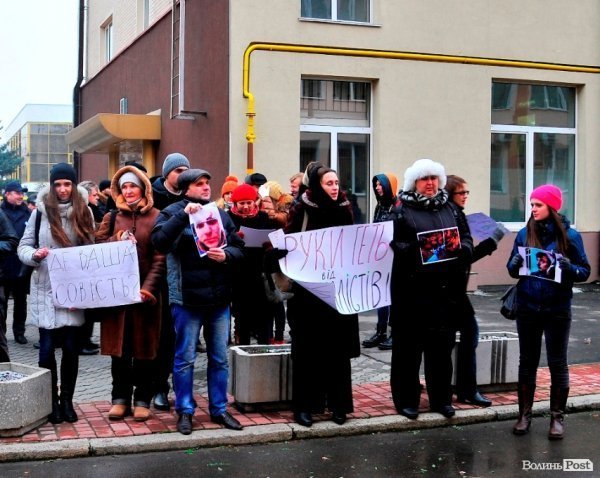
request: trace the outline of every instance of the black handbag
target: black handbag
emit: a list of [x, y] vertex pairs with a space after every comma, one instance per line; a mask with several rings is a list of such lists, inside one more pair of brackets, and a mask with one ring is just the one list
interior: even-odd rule
[[512, 320], [516, 320], [517, 304], [516, 302], [517, 288], [515, 284], [508, 289], [501, 298], [502, 304], [500, 311], [503, 316], [507, 319]]

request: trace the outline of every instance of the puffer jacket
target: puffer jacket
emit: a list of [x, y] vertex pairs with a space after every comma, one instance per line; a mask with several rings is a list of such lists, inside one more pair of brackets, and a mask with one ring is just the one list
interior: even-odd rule
[[[53, 299], [47, 260], [39, 262], [33, 260], [33, 254], [38, 250], [34, 247], [35, 241], [35, 221], [37, 213], [42, 215], [39, 233], [39, 247], [58, 248], [62, 247], [53, 240], [44, 202], [50, 192], [50, 187], [45, 187], [38, 195], [37, 208], [32, 214], [19, 244], [17, 251], [20, 261], [27, 265], [34, 267], [31, 278], [30, 293], [28, 300], [28, 322], [38, 327], [46, 329], [54, 329], [66, 326], [81, 326], [84, 321], [84, 313], [81, 309], [72, 310], [64, 308], [56, 308], [53, 303]], [[71, 226], [72, 204], [59, 204], [62, 227], [73, 244], [78, 246], [76, 235]], [[87, 204], [88, 201], [88, 193], [83, 187], [77, 187], [77, 191]], [[94, 238], [89, 238], [91, 244]]]
[[[519, 267], [510, 267], [512, 258], [519, 253], [517, 247], [526, 247], [527, 227], [522, 228], [516, 236], [512, 252], [507, 264], [507, 268], [511, 277], [520, 279], [517, 285], [517, 310], [525, 310], [552, 313], [561, 311], [570, 310], [571, 304], [573, 282], [585, 282], [589, 277], [591, 270], [585, 251], [581, 236], [575, 229], [570, 227], [570, 221], [561, 215], [563, 224], [567, 232], [569, 247], [566, 256], [571, 262], [568, 269], [562, 271], [561, 283], [529, 276], [519, 276]], [[550, 251], [557, 251], [557, 237], [554, 224], [548, 221], [540, 222], [541, 230], [541, 248]]]
[[[399, 204], [399, 200], [397, 196], [397, 192], [398, 184], [396, 176], [391, 173], [383, 173], [375, 175], [372, 179], [372, 184], [377, 204], [374, 212], [373, 223], [385, 222], [394, 219], [394, 210]], [[384, 193], [383, 196], [379, 196], [376, 191], [376, 184], [378, 181], [381, 185]]]
[[200, 257], [193, 235], [188, 214], [183, 210], [190, 201], [187, 198], [169, 206], [160, 213], [152, 232], [152, 242], [157, 250], [167, 254], [167, 277], [169, 288], [169, 303], [191, 307], [212, 306], [221, 306], [229, 304], [232, 298], [232, 282], [237, 262], [243, 258], [243, 242], [237, 234], [233, 223], [226, 212], [219, 210], [228, 245], [224, 248], [227, 258], [224, 263], [219, 263], [206, 257]]
[[[0, 206], [5, 215], [11, 223], [19, 240], [23, 236], [27, 223], [31, 214], [28, 207], [24, 203], [18, 206], [11, 204], [5, 200]], [[3, 257], [0, 261], [2, 278], [6, 280], [13, 280], [17, 278], [20, 272], [22, 264], [18, 258], [15, 247], [14, 252]]]

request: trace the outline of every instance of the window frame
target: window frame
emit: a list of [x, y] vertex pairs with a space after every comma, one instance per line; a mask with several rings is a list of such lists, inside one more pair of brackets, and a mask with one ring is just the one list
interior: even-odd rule
[[101, 26], [102, 34], [102, 38], [103, 58], [106, 64], [107, 63], [111, 62], [114, 57], [114, 30], [113, 19], [112, 14]]
[[338, 18], [338, 4], [339, 0], [331, 0], [331, 18], [310, 17], [302, 16], [302, 2], [300, 2], [300, 20], [306, 21], [310, 21], [332, 23], [337, 23], [359, 25], [373, 25], [373, 13], [374, 9], [373, 5], [376, 0], [366, 0], [369, 2], [368, 9], [368, 20], [366, 21], [346, 20]]

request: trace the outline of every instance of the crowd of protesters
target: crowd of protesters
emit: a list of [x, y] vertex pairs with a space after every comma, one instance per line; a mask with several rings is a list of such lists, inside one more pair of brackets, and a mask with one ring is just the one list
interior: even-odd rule
[[[151, 178], [139, 163], [126, 163], [110, 180], [77, 182], [75, 168], [63, 162], [52, 167], [49, 185], [25, 202], [25, 190], [17, 180], [6, 183], [0, 213], [0, 319], [0, 361], [10, 361], [6, 332], [7, 298], [14, 298], [13, 336], [17, 344], [26, 345], [25, 322], [39, 327], [39, 366], [52, 371], [52, 423], [78, 421], [72, 402], [77, 379], [79, 355], [100, 353], [111, 356], [112, 398], [108, 419], [146, 421], [151, 415], [151, 404], [158, 410], [169, 410], [173, 402], [178, 417], [177, 428], [182, 434], [192, 433], [195, 405], [193, 385], [194, 364], [198, 351], [206, 351], [210, 420], [232, 430], [242, 430], [241, 424], [227, 411], [228, 345], [285, 344], [284, 332], [287, 319], [291, 339], [293, 412], [296, 423], [310, 428], [314, 415], [329, 411], [334, 422], [342, 426], [353, 409], [350, 359], [360, 354], [358, 314], [343, 315], [295, 282], [290, 292], [282, 293], [274, 282], [279, 260], [288, 253], [269, 244], [252, 245], [244, 243], [244, 230], [284, 230], [287, 234], [358, 223], [356, 198], [341, 190], [337, 172], [316, 161], [289, 178], [289, 194], [281, 185], [256, 172], [241, 180], [230, 174], [214, 195], [209, 171], [194, 168], [182, 153], [171, 153], [164, 159], [161, 176]], [[493, 402], [478, 391], [476, 377], [477, 318], [466, 292], [471, 264], [494, 252], [505, 231], [500, 226], [486, 239], [475, 245], [464, 210], [469, 193], [466, 179], [446, 174], [443, 164], [422, 158], [407, 168], [400, 191], [394, 173], [378, 173], [371, 179], [376, 204], [373, 222], [393, 221], [392, 304], [378, 309], [376, 332], [361, 345], [392, 351], [391, 390], [397, 413], [416, 420], [420, 411], [421, 381], [418, 373], [423, 355], [425, 360], [425, 383], [431, 411], [454, 417], [451, 354], [460, 331], [457, 359], [457, 401], [487, 408]], [[518, 233], [506, 268], [518, 282], [516, 304], [520, 351], [518, 394], [520, 418], [512, 431], [519, 436], [528, 432], [542, 341], [544, 335], [552, 380], [550, 439], [562, 439], [564, 412], [569, 389], [567, 357], [573, 283], [585, 281], [591, 273], [580, 236], [560, 213], [563, 192], [555, 185], [541, 185], [531, 193], [532, 214], [526, 226]], [[140, 280], [140, 301], [136, 304], [81, 310], [55, 307], [46, 258], [52, 249], [115, 241], [130, 241], [137, 250]], [[556, 252], [562, 280], [521, 273], [524, 260], [520, 246]], [[437, 260], [441, 248], [433, 234], [449, 230], [454, 242], [452, 260]], [[190, 225], [190, 218], [214, 200], [218, 209], [207, 220]], [[218, 242], [200, 241], [199, 234], [217, 225], [221, 228]], [[100, 321], [100, 346], [91, 341], [94, 323]], [[63, 348], [59, 374], [55, 348]], [[431, 237], [430, 251], [425, 248], [422, 237]], [[175, 400], [168, 400], [171, 376]]]

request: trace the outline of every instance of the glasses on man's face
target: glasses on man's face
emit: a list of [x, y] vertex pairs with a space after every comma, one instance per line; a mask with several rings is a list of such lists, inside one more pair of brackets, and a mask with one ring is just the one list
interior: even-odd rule
[[458, 191], [453, 193], [454, 195], [467, 196], [471, 193], [470, 192], [469, 190], [464, 190], [466, 191]]
[[218, 221], [218, 220], [214, 218], [210, 218], [203, 222], [200, 222], [196, 224], [196, 228], [198, 229], [202, 229], [205, 225], [206, 224], [210, 226], [214, 226]]

